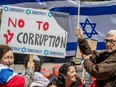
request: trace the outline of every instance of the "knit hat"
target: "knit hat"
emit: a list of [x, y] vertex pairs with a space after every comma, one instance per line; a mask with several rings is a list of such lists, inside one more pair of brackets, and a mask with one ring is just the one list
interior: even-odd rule
[[81, 59], [78, 59], [74, 57], [73, 56], [69, 62], [70, 63], [72, 63], [74, 65], [81, 65]]
[[34, 55], [33, 58], [33, 60], [40, 61], [40, 58], [36, 55]]

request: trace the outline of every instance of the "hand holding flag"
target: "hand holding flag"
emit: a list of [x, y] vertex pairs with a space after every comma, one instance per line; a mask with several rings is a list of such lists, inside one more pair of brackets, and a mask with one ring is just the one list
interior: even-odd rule
[[84, 39], [84, 37], [83, 30], [78, 27], [77, 27], [76, 31], [76, 35], [78, 39]]
[[78, 21], [76, 22], [78, 22], [77, 26], [76, 33], [77, 38], [83, 39], [84, 37], [82, 29], [81, 30], [79, 25], [80, 21], [80, 0], [76, 0], [76, 1], [78, 5]]
[[79, 24], [80, 22], [80, 0], [76, 0], [78, 5], [78, 19], [77, 23], [78, 21], [77, 27], [80, 28]]

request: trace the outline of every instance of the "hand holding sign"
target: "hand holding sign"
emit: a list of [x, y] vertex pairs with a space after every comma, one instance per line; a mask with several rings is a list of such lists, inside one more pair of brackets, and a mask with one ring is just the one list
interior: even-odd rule
[[33, 60], [33, 55], [30, 55], [29, 58], [28, 67], [35, 69], [34, 63]]

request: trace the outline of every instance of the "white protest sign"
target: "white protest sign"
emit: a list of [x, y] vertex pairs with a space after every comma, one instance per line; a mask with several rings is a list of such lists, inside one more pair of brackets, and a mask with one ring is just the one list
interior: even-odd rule
[[55, 57], [64, 58], [66, 54], [67, 33], [59, 24], [57, 20], [55, 19], [58, 19], [63, 20], [68, 19], [69, 15], [65, 13], [61, 13], [51, 12], [47, 10], [42, 10], [27, 8], [18, 7], [8, 6], [3, 6], [2, 18], [1, 29], [1, 39], [3, 44], [8, 44], [13, 50], [13, 51], [17, 53], [32, 54], [38, 55]]

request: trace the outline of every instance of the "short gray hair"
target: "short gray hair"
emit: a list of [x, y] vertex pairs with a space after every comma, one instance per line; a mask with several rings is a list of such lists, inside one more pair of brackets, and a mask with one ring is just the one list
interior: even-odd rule
[[115, 35], [116, 35], [116, 30], [110, 30], [108, 33], [108, 34]]

